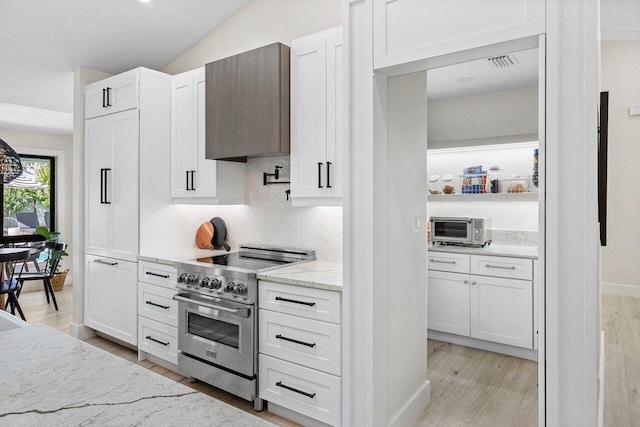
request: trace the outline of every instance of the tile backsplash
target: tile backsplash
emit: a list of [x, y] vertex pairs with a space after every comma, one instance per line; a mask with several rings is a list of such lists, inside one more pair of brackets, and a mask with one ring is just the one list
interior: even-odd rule
[[290, 181], [290, 161], [288, 156], [253, 158], [248, 160], [246, 174], [247, 204], [222, 206], [212, 205], [174, 205], [178, 222], [176, 239], [178, 247], [175, 251], [187, 251], [195, 247], [195, 234], [200, 224], [216, 216], [225, 219], [228, 231], [228, 240], [233, 250], [237, 250], [239, 243], [252, 243], [273, 245], [294, 248], [314, 249], [319, 260], [342, 261], [342, 232], [343, 228], [342, 207], [291, 207], [291, 201], [286, 200], [285, 190], [291, 187], [287, 184], [263, 185], [263, 172], [273, 173], [275, 166], [282, 166], [280, 173], [280, 181]]

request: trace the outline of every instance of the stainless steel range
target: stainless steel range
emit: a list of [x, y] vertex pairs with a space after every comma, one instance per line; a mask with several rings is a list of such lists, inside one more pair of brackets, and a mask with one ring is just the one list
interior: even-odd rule
[[286, 249], [261, 245], [248, 245], [241, 245], [238, 252], [176, 263], [178, 274], [178, 288], [181, 292], [174, 297], [179, 303], [178, 336], [178, 370], [193, 381], [197, 379], [254, 402], [254, 409], [262, 410], [262, 400], [257, 398], [257, 347], [258, 337], [257, 330], [258, 272], [296, 262], [315, 259], [315, 252], [311, 250]]

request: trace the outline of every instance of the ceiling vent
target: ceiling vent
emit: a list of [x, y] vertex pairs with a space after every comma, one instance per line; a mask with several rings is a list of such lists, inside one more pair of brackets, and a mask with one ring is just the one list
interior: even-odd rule
[[487, 60], [491, 67], [494, 68], [499, 69], [511, 67], [518, 64], [519, 62], [513, 53], [506, 55], [502, 55], [494, 57], [488, 58]]

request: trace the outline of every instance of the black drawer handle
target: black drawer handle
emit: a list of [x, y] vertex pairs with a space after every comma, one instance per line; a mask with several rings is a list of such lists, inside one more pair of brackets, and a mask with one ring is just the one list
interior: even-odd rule
[[332, 162], [326, 162], [327, 164], [327, 177], [326, 175], [327, 183], [327, 188], [332, 188], [331, 184], [330, 183], [330, 168], [332, 164]]
[[274, 298], [276, 301], [280, 301], [298, 304], [305, 305], [312, 307], [316, 305], [316, 303], [314, 302], [307, 302], [295, 300], [284, 298], [278, 296]]
[[318, 162], [318, 188], [323, 188], [321, 181], [322, 175], [322, 167], [323, 163], [322, 162]]
[[276, 382], [276, 386], [281, 387], [286, 389], [300, 394], [310, 398], [312, 399], [315, 397], [316, 393], [310, 393], [302, 391], [284, 384], [280, 381]]
[[167, 306], [152, 302], [153, 301], [145, 301], [145, 304], [151, 305], [157, 307], [162, 308], [166, 310], [170, 308], [170, 306]]
[[146, 275], [152, 275], [150, 276], [160, 277], [166, 279], [167, 279], [171, 276], [169, 275], [164, 275], [152, 272], [145, 272]]
[[277, 334], [274, 338], [283, 340], [302, 345], [307, 346], [312, 348], [316, 346], [316, 343], [309, 343], [290, 338], [282, 336], [281, 334]]
[[168, 342], [164, 342], [154, 338], [151, 336], [146, 336], [145, 339], [158, 343], [162, 345], [167, 346], [171, 343]]
[[110, 107], [112, 106], [111, 102], [110, 91], [111, 93], [111, 88], [107, 87], [106, 90], [106, 107]]

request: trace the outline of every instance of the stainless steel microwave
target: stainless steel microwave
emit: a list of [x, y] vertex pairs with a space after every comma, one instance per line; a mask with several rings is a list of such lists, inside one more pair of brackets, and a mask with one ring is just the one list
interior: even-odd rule
[[435, 244], [455, 244], [477, 246], [484, 246], [491, 243], [491, 218], [449, 217], [430, 217], [431, 227], [431, 241]]

